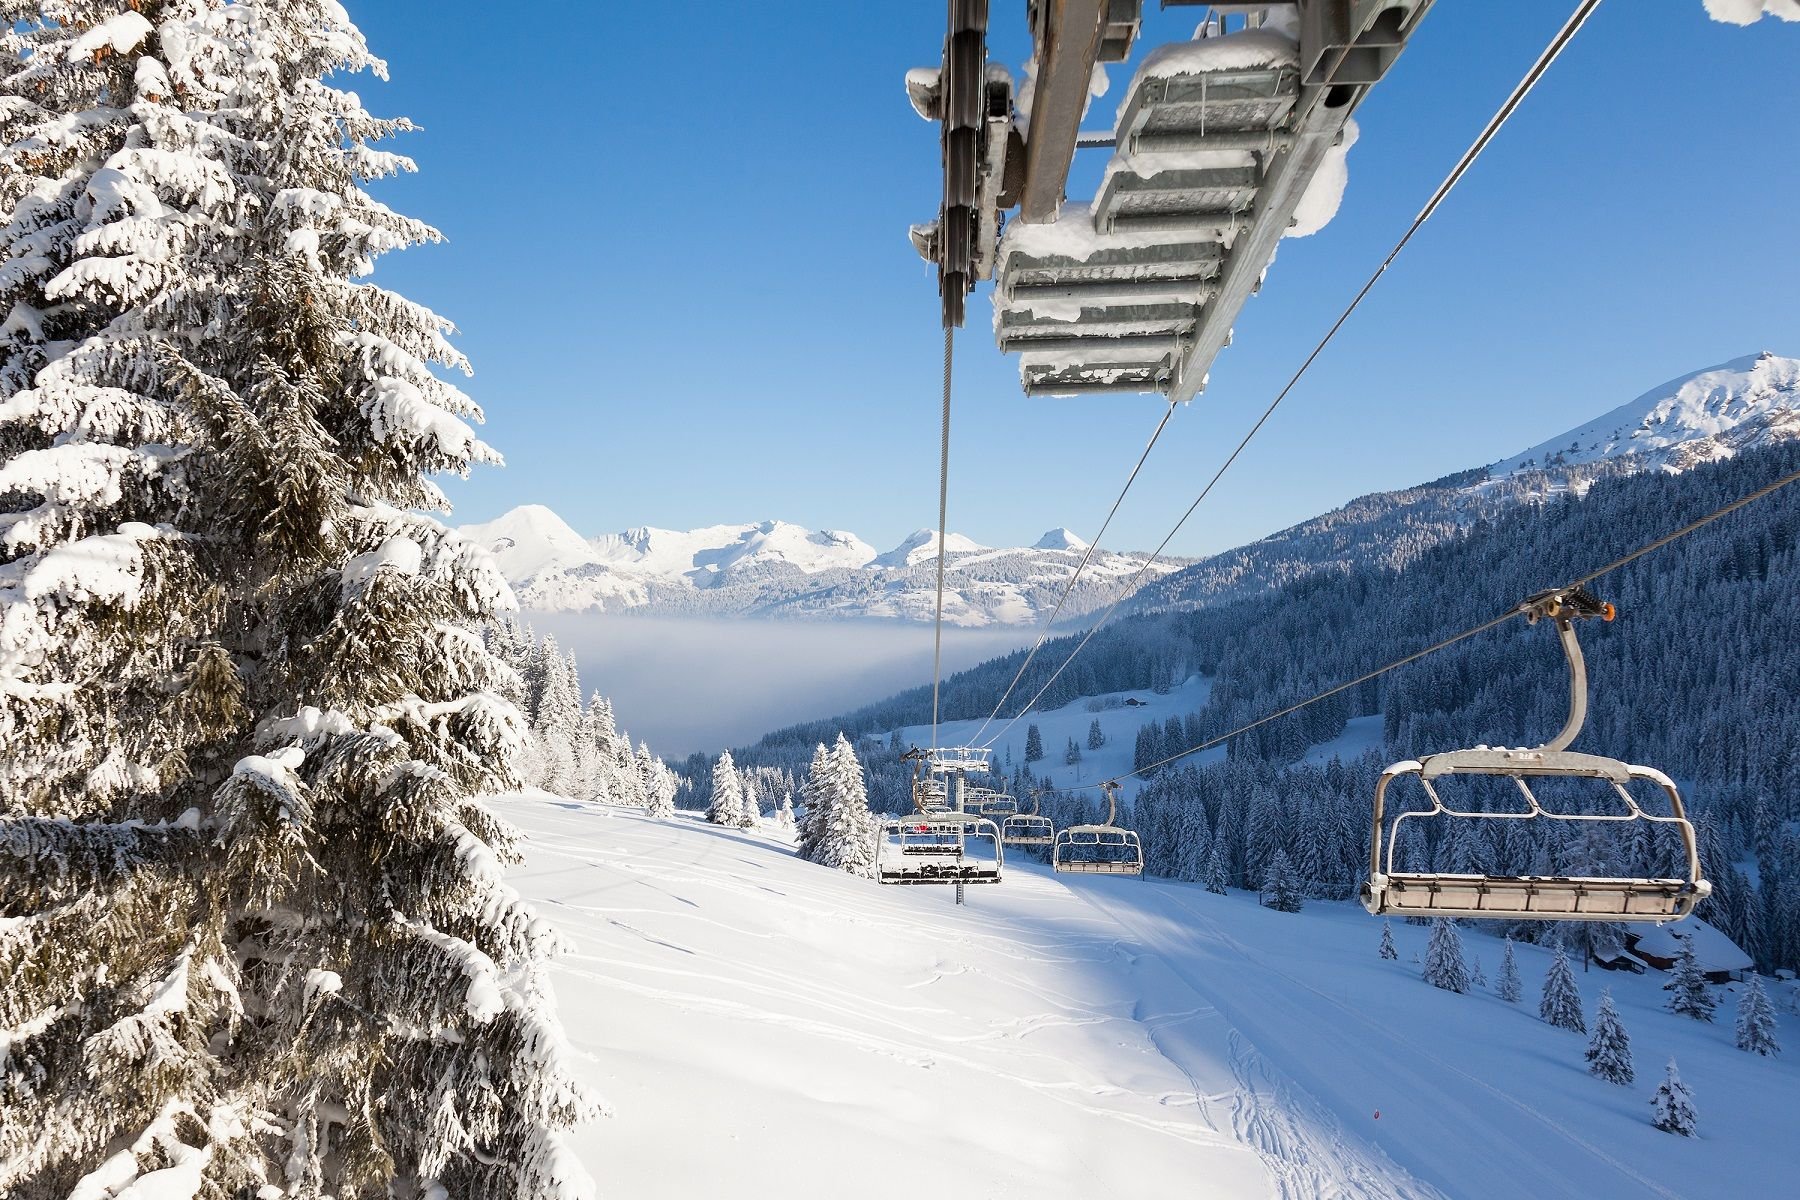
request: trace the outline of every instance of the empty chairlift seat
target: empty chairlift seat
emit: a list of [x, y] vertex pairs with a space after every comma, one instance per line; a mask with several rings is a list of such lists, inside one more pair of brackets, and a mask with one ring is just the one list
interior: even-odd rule
[[1118, 827], [1115, 823], [1117, 810], [1116, 800], [1117, 784], [1110, 781], [1105, 785], [1109, 809], [1106, 823], [1069, 826], [1054, 835], [1052, 865], [1055, 872], [1142, 876], [1144, 863], [1141, 840], [1135, 831]]
[[1052, 820], [1039, 814], [1038, 805], [1034, 796], [1030, 813], [1019, 812], [1006, 816], [1002, 823], [1002, 840], [1005, 845], [1033, 847], [1053, 846], [1056, 832]]
[[[1442, 753], [1397, 763], [1385, 770], [1376, 787], [1370, 877], [1362, 889], [1363, 904], [1373, 914], [1556, 920], [1667, 921], [1685, 918], [1712, 889], [1702, 873], [1694, 832], [1675, 784], [1661, 771], [1597, 755], [1566, 751], [1584, 721], [1587, 695], [1585, 668], [1571, 620], [1594, 615], [1612, 619], [1612, 608], [1580, 590], [1535, 596], [1520, 608], [1533, 622], [1544, 616], [1555, 621], [1571, 673], [1571, 710], [1563, 731], [1543, 746], [1523, 749], [1480, 748]], [[1434, 872], [1395, 867], [1396, 848], [1407, 823], [1430, 818], [1492, 822], [1547, 821], [1618, 827], [1637, 821], [1668, 829], [1680, 839], [1682, 871], [1680, 877], [1506, 875]], [[1444, 801], [1440, 790], [1457, 777], [1498, 777], [1511, 779], [1522, 803], [1508, 809], [1458, 807]], [[1531, 785], [1547, 780], [1590, 780], [1607, 802], [1570, 813], [1545, 808]], [[1388, 815], [1390, 787], [1406, 778], [1417, 780], [1429, 806]], [[1648, 785], [1661, 795], [1655, 812], [1645, 809], [1631, 785]]]

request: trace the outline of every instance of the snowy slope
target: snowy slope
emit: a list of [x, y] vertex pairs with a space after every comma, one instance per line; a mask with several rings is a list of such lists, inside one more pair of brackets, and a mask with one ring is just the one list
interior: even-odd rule
[[[1581, 1038], [1537, 1021], [1533, 1002], [1549, 956], [1532, 946], [1518, 949], [1527, 1003], [1507, 1006], [1485, 989], [1462, 997], [1423, 985], [1412, 962], [1428, 931], [1394, 924], [1398, 963], [1376, 957], [1380, 924], [1349, 905], [1316, 904], [1289, 916], [1183, 884], [1058, 877], [1014, 860], [1001, 886], [971, 890], [969, 906], [955, 909], [946, 889], [889, 889], [799, 862], [779, 837], [712, 828], [685, 816], [662, 822], [535, 794], [496, 801], [531, 837], [512, 880], [575, 944], [555, 976], [563, 1018], [588, 1078], [604, 1090], [617, 1115], [577, 1133], [575, 1144], [606, 1192], [615, 1196], [1014, 1197], [1047, 1200], [1117, 1196], [1416, 1198], [1707, 1197], [1785, 1194], [1791, 1174], [1791, 1114], [1800, 1102], [1800, 1018], [1779, 1016], [1785, 1059], [1758, 1059], [1730, 1047], [1730, 995], [1711, 1026], [1661, 1012], [1660, 976], [1577, 975], [1587, 1010], [1610, 985], [1632, 1040], [1639, 1080], [1621, 1088], [1585, 1074]], [[1650, 1127], [1648, 1097], [1672, 1053], [1697, 1100], [1699, 1137], [1678, 1139]], [[1464, 946], [1494, 976], [1499, 943], [1471, 933]]]
[[[462, 527], [464, 535], [491, 549], [524, 608], [542, 611], [641, 611], [645, 613], [931, 620], [935, 609], [936, 531], [920, 530], [883, 554], [848, 531], [816, 531], [785, 522], [711, 526], [687, 531], [641, 528], [585, 540], [548, 508], [530, 504], [490, 522]], [[955, 533], [948, 534], [947, 621], [964, 627], [1034, 622], [1053, 605], [1087, 545], [1066, 529], [1055, 529], [1030, 548], [994, 549]], [[1064, 612], [1075, 615], [1112, 602], [1121, 583], [1137, 573], [1144, 556], [1098, 552]], [[1180, 568], [1180, 559], [1156, 563], [1149, 578]]]

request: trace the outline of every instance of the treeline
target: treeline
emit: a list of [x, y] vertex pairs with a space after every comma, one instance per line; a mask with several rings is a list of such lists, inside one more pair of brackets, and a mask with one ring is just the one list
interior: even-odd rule
[[488, 649], [511, 669], [504, 692], [524, 717], [532, 737], [516, 765], [524, 783], [559, 795], [614, 804], [642, 806], [658, 812], [672, 809], [683, 780], [641, 741], [634, 751], [629, 735], [618, 728], [610, 701], [596, 690], [583, 705], [574, 654], [564, 654], [552, 635], [539, 639], [529, 626], [502, 619], [487, 626], [485, 637]]

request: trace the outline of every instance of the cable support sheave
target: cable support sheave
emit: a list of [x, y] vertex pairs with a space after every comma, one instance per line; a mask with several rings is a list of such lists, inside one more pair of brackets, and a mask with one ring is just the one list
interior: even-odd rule
[[938, 509], [938, 545], [937, 550], [932, 699], [932, 746], [936, 748], [939, 719], [939, 705], [946, 549], [948, 464], [949, 459], [954, 327], [948, 324], [944, 328], [939, 504]]

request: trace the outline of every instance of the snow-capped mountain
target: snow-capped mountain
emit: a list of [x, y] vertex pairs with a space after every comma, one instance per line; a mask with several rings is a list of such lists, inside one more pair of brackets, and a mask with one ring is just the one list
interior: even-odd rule
[[1342, 572], [1360, 564], [1400, 569], [1427, 550], [1514, 505], [1587, 489], [1596, 479], [1651, 470], [1677, 473], [1757, 447], [1800, 438], [1800, 361], [1766, 352], [1733, 360], [1665, 383], [1594, 419], [1506, 459], [1411, 488], [1358, 497], [1342, 507], [1245, 546], [1203, 560], [1145, 587], [1132, 602], [1134, 609], [1190, 608], [1248, 596], [1321, 572]]
[[1551, 469], [1629, 457], [1640, 467], [1678, 471], [1752, 447], [1800, 435], [1800, 360], [1783, 358], [1766, 351], [1670, 381], [1588, 423], [1487, 468], [1496, 480], [1534, 469]]
[[[542, 611], [624, 611], [721, 615], [930, 620], [935, 610], [936, 530], [919, 530], [884, 554], [845, 531], [818, 531], [779, 521], [675, 531], [645, 527], [587, 539], [545, 506], [527, 504], [486, 523], [464, 526], [461, 533], [490, 550], [525, 608]], [[1028, 548], [990, 548], [954, 532], [947, 535], [946, 620], [964, 626], [1030, 623], [1048, 610], [1087, 549], [1085, 541], [1059, 527]], [[1063, 611], [1075, 615], [1112, 601], [1121, 582], [1139, 571], [1144, 555], [1097, 553]], [[1151, 578], [1180, 568], [1180, 560], [1153, 565]]]

